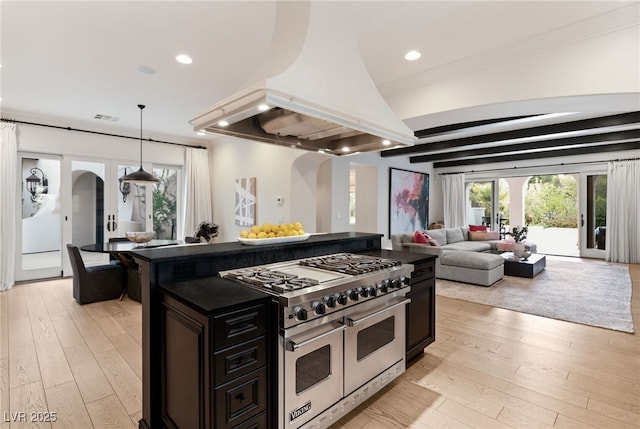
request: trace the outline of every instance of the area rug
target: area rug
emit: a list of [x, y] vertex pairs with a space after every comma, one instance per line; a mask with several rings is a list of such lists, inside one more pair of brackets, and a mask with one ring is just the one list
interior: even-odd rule
[[597, 261], [580, 262], [552, 259], [548, 257], [546, 269], [533, 279], [506, 276], [491, 286], [485, 287], [438, 279], [436, 289], [438, 295], [566, 321], [632, 333], [634, 329], [631, 311], [631, 301], [632, 287], [628, 266]]

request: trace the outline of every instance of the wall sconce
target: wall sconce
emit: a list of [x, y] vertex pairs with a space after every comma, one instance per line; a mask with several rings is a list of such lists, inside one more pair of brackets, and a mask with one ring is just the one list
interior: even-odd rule
[[130, 183], [125, 181], [124, 182], [124, 178], [127, 174], [127, 170], [125, 167], [124, 174], [124, 175], [118, 179], [119, 181], [119, 189], [123, 197], [123, 202], [125, 202], [126, 204], [127, 198], [131, 190], [130, 187]]
[[[27, 189], [31, 195], [31, 201], [34, 202], [36, 201], [39, 195], [48, 193], [48, 180], [45, 174], [40, 168], [35, 167], [30, 169], [31, 175], [26, 178], [27, 185]], [[37, 174], [38, 170], [43, 178], [41, 179]]]

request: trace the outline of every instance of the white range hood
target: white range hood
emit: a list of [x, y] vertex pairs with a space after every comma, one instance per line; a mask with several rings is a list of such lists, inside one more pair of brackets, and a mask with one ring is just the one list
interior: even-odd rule
[[351, 2], [277, 2], [275, 30], [268, 54], [264, 62], [245, 89], [222, 101], [190, 121], [196, 131], [240, 137], [264, 142], [339, 155], [376, 151], [414, 144], [415, 138], [410, 128], [396, 116], [375, 86], [360, 56], [351, 18]]

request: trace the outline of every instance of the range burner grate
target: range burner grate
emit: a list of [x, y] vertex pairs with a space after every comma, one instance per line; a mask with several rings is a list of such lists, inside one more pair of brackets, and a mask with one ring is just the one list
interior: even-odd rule
[[385, 259], [363, 255], [343, 253], [308, 259], [299, 262], [301, 265], [338, 272], [354, 275], [377, 271], [401, 265], [401, 262], [393, 260]]

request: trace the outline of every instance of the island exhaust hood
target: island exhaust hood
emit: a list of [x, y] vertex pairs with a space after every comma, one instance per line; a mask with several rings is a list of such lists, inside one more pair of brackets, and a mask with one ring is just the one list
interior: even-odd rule
[[196, 131], [239, 137], [263, 142], [338, 155], [377, 151], [414, 144], [415, 138], [410, 128], [396, 116], [377, 89], [361, 58], [351, 19], [351, 2], [276, 2], [274, 35], [266, 59], [245, 88], [190, 121]]

